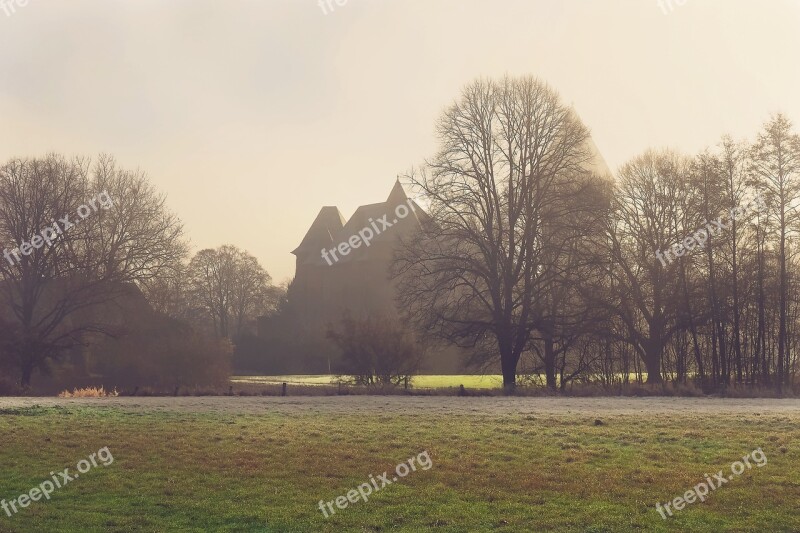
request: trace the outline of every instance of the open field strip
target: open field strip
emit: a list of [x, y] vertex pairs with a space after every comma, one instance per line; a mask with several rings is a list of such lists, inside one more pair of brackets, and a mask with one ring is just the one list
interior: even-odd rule
[[[91, 471], [52, 495], [52, 500], [34, 502], [13, 517], [0, 514], [1, 532], [256, 531], [528, 531], [753, 531], [788, 532], [800, 530], [800, 452], [800, 400], [659, 398], [336, 397], [214, 397], [69, 399], [43, 398], [0, 398], [0, 498], [12, 499], [95, 450], [108, 446], [115, 460], [111, 465]], [[765, 467], [751, 470], [664, 521], [653, 506], [685, 493], [708, 475], [723, 469], [758, 447], [769, 458]], [[417, 471], [326, 519], [317, 507], [320, 500], [332, 500], [422, 451], [429, 451], [432, 468]]]
[[[414, 377], [409, 381], [412, 386], [419, 389], [429, 389], [453, 387], [458, 387], [463, 384], [466, 388], [475, 389], [489, 389], [502, 387], [502, 375], [419, 375]], [[291, 385], [329, 385], [337, 383], [339, 376], [331, 375], [286, 375], [282, 376], [232, 376], [231, 383], [263, 384], [280, 384], [284, 382]], [[350, 376], [341, 376], [343, 380], [348, 380]]]
[[[410, 384], [413, 388], [422, 389], [456, 388], [463, 384], [466, 389], [497, 389], [502, 388], [502, 375], [418, 375], [411, 378]], [[259, 376], [253, 375], [251, 376], [233, 376], [230, 381], [234, 384], [252, 384], [279, 385], [283, 383], [290, 385], [309, 385], [313, 386], [334, 385], [338, 383], [340, 379], [346, 382], [351, 380], [351, 376], [323, 375], [293, 375]], [[544, 375], [538, 375], [536, 384], [543, 386], [546, 380]], [[628, 377], [628, 381], [632, 383], [636, 382], [636, 374], [631, 373]], [[618, 374], [616, 378], [621, 379], [624, 374]], [[523, 376], [531, 379], [534, 376]], [[642, 380], [648, 376], [644, 374]], [[599, 375], [596, 380], [599, 384]], [[524, 380], [520, 383], [525, 384]]]

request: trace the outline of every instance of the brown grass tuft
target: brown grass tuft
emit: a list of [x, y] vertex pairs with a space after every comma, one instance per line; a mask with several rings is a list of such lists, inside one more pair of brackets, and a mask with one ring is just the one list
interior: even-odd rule
[[111, 397], [115, 397], [119, 395], [116, 389], [112, 391], [106, 392], [103, 386], [98, 387], [87, 387], [79, 389], [74, 389], [72, 393], [68, 390], [63, 391], [57, 396], [60, 398], [90, 398]]

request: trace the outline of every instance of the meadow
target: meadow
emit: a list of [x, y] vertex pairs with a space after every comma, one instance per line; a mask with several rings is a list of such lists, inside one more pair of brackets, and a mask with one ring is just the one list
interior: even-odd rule
[[[409, 383], [413, 388], [420, 389], [456, 388], [462, 385], [470, 389], [493, 389], [502, 387], [502, 376], [498, 375], [419, 375], [411, 378]], [[233, 376], [230, 381], [235, 384], [280, 384], [285, 382], [290, 385], [328, 385], [335, 384], [339, 381], [349, 381], [353, 378], [349, 376], [321, 375], [285, 375], [281, 376]]]
[[[110, 466], [95, 468], [53, 494], [51, 500], [35, 502], [10, 518], [0, 511], [0, 532], [239, 531], [243, 532], [368, 531], [566, 531], [570, 532], [677, 531], [800, 531], [800, 453], [795, 445], [800, 435], [800, 402], [793, 400], [732, 400], [672, 398], [519, 398], [397, 397], [356, 396], [276, 398], [253, 397], [56, 399], [50, 398], [0, 399], [0, 498], [12, 499], [49, 478], [48, 472], [62, 470], [106, 445], [115, 458]], [[758, 447], [769, 460], [763, 468], [754, 468], [664, 521], [654, 506], [675, 498]], [[326, 519], [317, 504], [342, 495], [423, 451], [428, 451], [433, 467], [417, 471]]]

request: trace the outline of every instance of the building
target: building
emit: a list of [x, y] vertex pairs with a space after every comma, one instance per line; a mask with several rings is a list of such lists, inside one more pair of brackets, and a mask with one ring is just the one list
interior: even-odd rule
[[292, 305], [310, 328], [317, 328], [338, 321], [344, 311], [348, 310], [356, 316], [371, 314], [395, 314], [395, 285], [390, 278], [389, 271], [398, 240], [419, 228], [428, 215], [406, 193], [397, 180], [386, 201], [359, 207], [349, 220], [345, 221], [337, 207], [328, 205], [322, 208], [300, 244], [292, 253], [296, 256], [296, 271], [291, 294]]

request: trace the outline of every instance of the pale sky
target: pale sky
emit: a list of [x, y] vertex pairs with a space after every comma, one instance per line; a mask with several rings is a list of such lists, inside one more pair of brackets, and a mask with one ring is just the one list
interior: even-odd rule
[[0, 8], [0, 160], [55, 151], [68, 155], [114, 154], [123, 166], [145, 169], [158, 189], [168, 195], [168, 206], [182, 218], [195, 250], [230, 243], [252, 252], [277, 282], [294, 275], [293, 250], [323, 205], [336, 205], [348, 218], [358, 205], [384, 201], [396, 177], [435, 153], [434, 123], [442, 109], [456, 98], [462, 86], [477, 77], [532, 74], [550, 83], [582, 116], [612, 170], [649, 147], [670, 147], [693, 153], [715, 144], [725, 132], [739, 138], [752, 137], [773, 112], [783, 111], [800, 127], [800, 0], [672, 0], [673, 9], [665, 13], [656, 0], [348, 0], [325, 15], [315, 0], [28, 0], [28, 5]]

